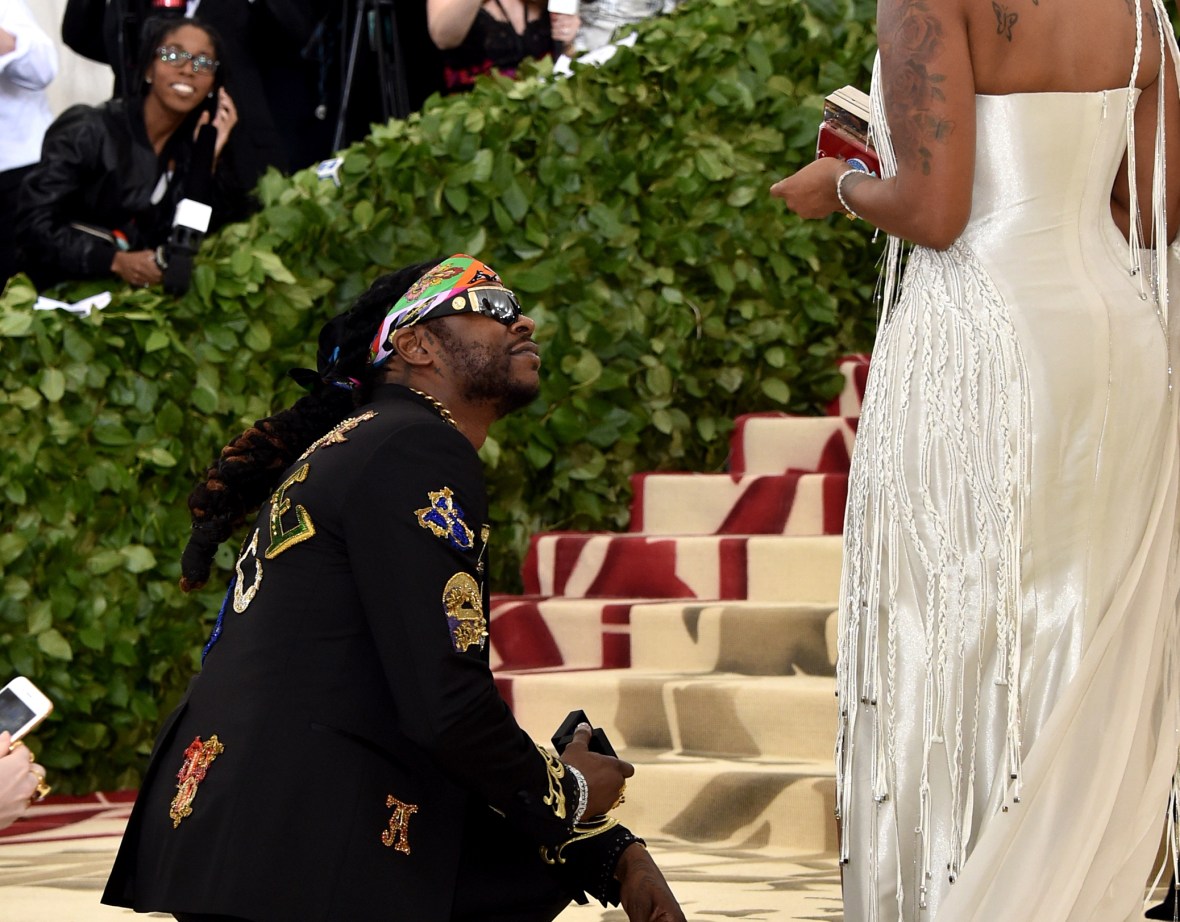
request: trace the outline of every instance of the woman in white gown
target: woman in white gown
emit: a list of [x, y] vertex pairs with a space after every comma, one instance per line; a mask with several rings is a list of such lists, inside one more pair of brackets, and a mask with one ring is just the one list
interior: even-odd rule
[[[849, 172], [841, 161], [818, 160], [771, 190], [804, 218], [851, 211], [890, 234], [881, 315], [850, 481], [841, 608], [838, 775], [846, 922], [912, 920], [1002, 922], [1142, 919], [1144, 893], [1164, 827], [1180, 735], [1180, 632], [1177, 621], [1177, 339], [1180, 279], [1170, 245], [1180, 224], [1180, 114], [1173, 34], [1160, 0], [880, 0], [872, 127], [885, 179]], [[895, 284], [900, 239], [914, 244], [899, 288]]]

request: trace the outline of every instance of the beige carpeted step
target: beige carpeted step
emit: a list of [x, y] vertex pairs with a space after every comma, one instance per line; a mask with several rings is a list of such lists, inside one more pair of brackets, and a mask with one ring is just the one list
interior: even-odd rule
[[638, 748], [709, 757], [811, 761], [831, 760], [837, 719], [834, 678], [799, 676], [681, 675], [632, 669], [535, 673], [501, 676], [499, 681], [511, 683], [511, 698], [516, 718], [534, 739], [547, 741], [571, 709], [583, 709], [591, 721], [605, 731], [617, 750]]
[[833, 605], [689, 600], [659, 602], [631, 599], [542, 598], [499, 596], [492, 599], [491, 656], [492, 670], [634, 668], [685, 673], [736, 673], [752, 675], [831, 675], [834, 670], [834, 645], [836, 613]]
[[796, 537], [756, 536], [749, 538], [747, 548], [747, 599], [753, 601], [835, 604], [839, 596], [843, 536], [837, 536]]
[[631, 607], [630, 640], [630, 664], [633, 669], [650, 671], [724, 673], [755, 675], [834, 675], [834, 646], [836, 613], [832, 605], [724, 601], [711, 603], [677, 602], [638, 604]]
[[632, 479], [631, 530], [649, 535], [746, 534], [820, 535], [842, 533], [847, 487], [847, 473], [818, 474], [793, 472], [789, 474], [733, 476], [723, 474], [664, 473], [635, 475]]
[[831, 852], [837, 848], [834, 814], [835, 796], [834, 772], [830, 758], [821, 762], [727, 761], [682, 758], [674, 759], [629, 749], [619, 754], [634, 765], [637, 773], [627, 782], [626, 801], [613, 814], [639, 835], [657, 835], [698, 844], [743, 849], [773, 848]]
[[754, 414], [737, 418], [731, 440], [731, 460], [729, 469], [732, 474], [781, 474], [791, 471], [830, 473], [847, 473], [849, 466], [857, 422], [855, 418], [835, 417], [799, 417], [780, 414]]

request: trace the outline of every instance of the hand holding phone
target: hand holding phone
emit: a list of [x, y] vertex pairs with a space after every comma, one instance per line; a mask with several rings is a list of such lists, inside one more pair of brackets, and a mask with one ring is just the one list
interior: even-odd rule
[[53, 711], [53, 704], [31, 681], [19, 675], [0, 690], [0, 732], [8, 731], [14, 744], [33, 729]]

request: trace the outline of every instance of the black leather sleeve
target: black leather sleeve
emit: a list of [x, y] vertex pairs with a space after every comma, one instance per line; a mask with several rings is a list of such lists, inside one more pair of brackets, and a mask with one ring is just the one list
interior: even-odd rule
[[580, 887], [604, 905], [619, 903], [620, 886], [614, 875], [619, 858], [627, 847], [636, 842], [643, 842], [628, 829], [610, 819], [598, 818], [587, 823], [578, 825], [570, 839], [557, 849], [541, 849], [541, 858], [548, 863], [558, 865], [574, 886]]
[[116, 249], [113, 242], [91, 233], [71, 227], [70, 202], [92, 181], [101, 164], [107, 138], [100, 110], [81, 105], [68, 108], [47, 130], [43, 144], [41, 161], [28, 172], [18, 198], [18, 233], [28, 261], [51, 268], [58, 277], [78, 279], [101, 277], [110, 274], [110, 265]]
[[[485, 652], [487, 595], [479, 562], [484, 551], [481, 533], [488, 514], [479, 459], [464, 436], [444, 424], [422, 423], [398, 430], [371, 454], [345, 502], [344, 530], [352, 572], [397, 706], [400, 730], [430, 755], [447, 776], [498, 811], [540, 845], [555, 848], [572, 837], [577, 785], [559, 760], [538, 748], [518, 724], [496, 689]], [[437, 535], [421, 518], [442, 496], [455, 507], [452, 527]]]
[[62, 40], [68, 47], [80, 55], [94, 61], [106, 64], [110, 64], [103, 38], [104, 32], [103, 24], [107, 5], [106, 0], [67, 0], [61, 26]]

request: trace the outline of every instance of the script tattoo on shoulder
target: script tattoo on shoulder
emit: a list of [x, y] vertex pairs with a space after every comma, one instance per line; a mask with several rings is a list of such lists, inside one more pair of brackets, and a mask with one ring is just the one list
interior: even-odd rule
[[929, 174], [933, 157], [932, 145], [946, 141], [955, 128], [954, 123], [938, 111], [946, 98], [940, 86], [946, 79], [944, 74], [932, 72], [930, 66], [942, 48], [943, 32], [941, 21], [930, 9], [927, 0], [898, 0], [893, 18], [894, 27], [889, 38], [892, 54], [897, 64], [897, 70], [885, 84], [885, 94], [891, 129], [899, 159], [918, 165], [924, 174]]

